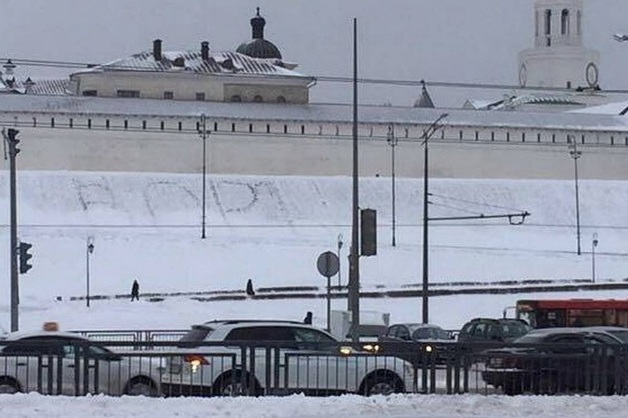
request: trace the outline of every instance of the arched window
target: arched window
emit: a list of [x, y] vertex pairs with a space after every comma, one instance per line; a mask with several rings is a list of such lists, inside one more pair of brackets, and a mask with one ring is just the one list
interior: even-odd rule
[[253, 102], [259, 103], [263, 102], [263, 100], [262, 96], [258, 95], [256, 95], [255, 97], [254, 95]]
[[551, 46], [551, 25], [552, 11], [548, 9], [548, 10], [545, 11], [545, 28], [546, 46]]
[[581, 25], [582, 15], [580, 10], [578, 11], [577, 12], [577, 35], [579, 35], [580, 36], [582, 32], [581, 31]]
[[237, 95], [235, 95], [231, 97], [230, 101], [233, 102], [242, 102], [242, 100], [241, 96]]
[[561, 13], [561, 35], [569, 35], [570, 31], [569, 24], [569, 10], [565, 9], [563, 9]]
[[276, 100], [278, 104], [279, 103], [286, 103], [286, 98], [283, 96], [278, 96]]

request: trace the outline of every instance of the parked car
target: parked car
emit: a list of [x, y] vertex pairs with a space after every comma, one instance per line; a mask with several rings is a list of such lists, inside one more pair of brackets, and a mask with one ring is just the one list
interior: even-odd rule
[[[412, 389], [413, 366], [402, 359], [354, 350], [338, 341], [328, 333], [312, 326], [296, 322], [274, 321], [233, 320], [229, 321], [214, 321], [192, 326], [189, 332], [178, 342], [181, 355], [167, 360], [166, 372], [162, 377], [165, 393], [170, 395], [191, 394], [204, 395], [259, 394], [264, 393], [280, 394], [295, 393], [318, 394], [355, 393], [369, 395], [402, 392]], [[250, 346], [255, 347], [252, 354]]]
[[416, 366], [420, 366], [434, 362], [439, 363], [445, 362], [447, 357], [447, 353], [453, 351], [456, 345], [450, 332], [446, 331], [437, 325], [427, 324], [406, 323], [404, 324], [395, 324], [388, 327], [386, 331], [379, 339], [379, 347], [381, 353], [398, 356], [410, 362]]
[[88, 393], [94, 394], [99, 393], [111, 395], [137, 395], [156, 396], [160, 395], [159, 370], [157, 362], [151, 359], [119, 355], [77, 334], [49, 331], [24, 333], [20, 332], [7, 334], [0, 342], [0, 393], [37, 392], [44, 394], [56, 394], [73, 396]]
[[[528, 333], [532, 328], [524, 321], [516, 319], [506, 318], [495, 319], [489, 318], [474, 318], [465, 324], [460, 331], [458, 338], [458, 342], [507, 342], [512, 341]], [[485, 347], [478, 346], [480, 349]]]
[[[621, 351], [625, 360], [628, 347], [628, 329], [616, 327], [587, 327], [583, 328], [551, 328], [534, 330], [505, 347], [486, 351], [486, 367], [482, 374], [482, 378], [486, 383], [502, 389], [504, 393], [511, 395], [529, 392], [537, 394], [547, 394], [593, 390], [603, 393], [613, 393], [625, 386], [626, 380], [616, 373], [624, 374], [624, 367], [615, 361], [623, 361], [622, 356], [616, 355]], [[622, 384], [616, 385], [620, 380], [624, 380]]]

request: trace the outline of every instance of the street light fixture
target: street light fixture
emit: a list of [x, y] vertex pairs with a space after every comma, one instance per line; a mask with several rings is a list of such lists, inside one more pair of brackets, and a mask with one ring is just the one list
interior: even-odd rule
[[577, 149], [577, 142], [576, 137], [572, 135], [568, 135], [567, 138], [569, 153], [571, 157], [574, 161], [574, 170], [575, 192], [576, 216], [577, 249], [577, 254], [581, 256], [581, 243], [580, 220], [579, 195], [578, 160], [581, 156], [582, 152]]
[[395, 148], [398, 144], [398, 140], [395, 136], [394, 128], [394, 124], [390, 123], [388, 127], [387, 138], [387, 142], [391, 147], [391, 166], [392, 188], [392, 246], [395, 247], [396, 245], [396, 201], [395, 178]]
[[422, 136], [424, 149], [424, 172], [423, 205], [423, 269], [422, 286], [422, 322], [426, 324], [429, 319], [429, 310], [428, 285], [429, 281], [428, 266], [428, 258], [429, 254], [428, 247], [428, 200], [429, 192], [428, 185], [429, 175], [428, 170], [429, 166], [428, 161], [429, 154], [428, 149], [429, 138], [440, 128], [439, 124], [441, 120], [447, 117], [448, 113], [443, 113], [424, 131]]
[[598, 234], [594, 232], [592, 239], [592, 283], [595, 283], [596, 279], [595, 260], [595, 250], [598, 244]]
[[94, 244], [94, 237], [88, 236], [86, 242], [86, 305], [89, 309], [90, 305], [90, 257], [93, 252], [95, 247]]
[[614, 39], [619, 42], [623, 42], [628, 41], [628, 35], [626, 34], [621, 33], [617, 33], [613, 35], [613, 37]]

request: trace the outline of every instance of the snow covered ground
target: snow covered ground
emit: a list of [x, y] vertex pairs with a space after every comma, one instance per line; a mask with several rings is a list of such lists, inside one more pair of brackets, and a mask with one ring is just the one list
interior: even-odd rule
[[182, 417], [189, 418], [235, 417], [240, 418], [314, 418], [318, 417], [341, 418], [379, 418], [383, 417], [398, 418], [445, 418], [468, 417], [497, 418], [526, 417], [615, 418], [626, 417], [624, 397], [527, 397], [485, 396], [475, 395], [439, 396], [401, 395], [367, 398], [356, 396], [348, 396], [321, 398], [310, 398], [298, 395], [282, 398], [261, 398], [159, 399], [124, 397], [116, 398], [100, 396], [81, 398], [47, 397], [30, 394], [26, 395], [0, 395], [0, 406], [3, 416], [9, 418], [27, 418], [36, 417], [56, 418], [93, 417], [126, 418]]
[[[90, 307], [69, 298], [86, 295], [87, 260], [90, 262], [90, 295], [128, 294], [134, 276], [139, 279], [142, 293], [244, 289], [248, 278], [258, 287], [302, 285], [323, 287], [327, 281], [316, 272], [315, 260], [322, 251], [337, 251], [338, 237], [342, 233], [341, 282], [346, 285], [351, 198], [349, 178], [234, 177], [208, 176], [207, 239], [201, 240], [201, 176], [195, 175], [76, 173], [25, 173], [19, 173], [19, 238], [33, 244], [33, 270], [20, 278], [20, 329], [39, 329], [44, 321], [58, 321], [63, 330], [92, 329], [184, 329], [194, 323], [221, 318], [269, 318], [301, 320], [307, 310], [314, 312], [314, 324], [325, 326], [325, 299], [200, 302], [183, 295], [159, 301], [93, 300]], [[596, 281], [622, 280], [628, 276], [628, 212], [624, 211], [628, 195], [628, 182], [580, 182], [581, 256], [577, 256], [573, 182], [432, 180], [431, 217], [531, 212], [523, 225], [511, 225], [505, 220], [430, 222], [430, 276], [431, 282], [592, 278], [592, 233], [598, 233], [599, 243], [596, 249]], [[544, 398], [485, 396], [401, 396], [369, 399], [351, 396], [316, 399], [300, 397], [256, 399], [151, 399], [90, 397], [82, 399], [49, 398], [32, 395], [0, 396], [0, 408], [4, 416], [148, 416], [158, 410], [162, 416], [351, 417], [481, 416], [488, 417], [542, 416], [601, 417], [625, 416], [623, 398], [560, 397]], [[363, 179], [360, 186], [361, 206], [378, 209], [378, 256], [361, 259], [361, 288], [397, 288], [421, 282], [421, 180], [399, 179], [397, 183], [397, 247], [391, 247], [391, 179]], [[522, 298], [548, 295], [521, 294], [433, 297], [430, 302], [430, 321], [454, 330], [474, 316], [500, 316], [503, 308]], [[6, 219], [0, 249], [0, 264], [7, 266], [0, 290], [0, 326], [10, 329], [8, 201], [8, 175], [0, 177], [0, 216]], [[362, 299], [360, 309], [390, 313], [392, 322], [420, 322], [421, 302], [418, 298], [392, 299]], [[551, 294], [557, 297], [628, 297], [626, 290]], [[85, 240], [94, 237], [95, 251], [88, 256]], [[346, 300], [333, 300], [333, 309], [346, 309]]]

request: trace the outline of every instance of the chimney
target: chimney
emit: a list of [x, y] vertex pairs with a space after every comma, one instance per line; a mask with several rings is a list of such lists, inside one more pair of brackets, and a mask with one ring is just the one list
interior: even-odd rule
[[153, 42], [153, 54], [155, 61], [161, 61], [162, 59], [162, 40], [156, 38]]
[[205, 41], [201, 43], [201, 56], [203, 61], [208, 61], [209, 59], [209, 42]]

